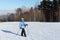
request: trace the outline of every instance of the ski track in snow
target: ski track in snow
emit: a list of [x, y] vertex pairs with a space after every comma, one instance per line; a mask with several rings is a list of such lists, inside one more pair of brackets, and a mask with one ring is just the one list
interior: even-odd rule
[[18, 31], [19, 29], [19, 22], [3, 22], [1, 23], [0, 24], [0, 40], [60, 40], [60, 23], [51, 23], [39, 22], [25, 22], [29, 25], [25, 28], [27, 36], [27, 37], [20, 36], [9, 33], [6, 33], [1, 30], [8, 30], [13, 32], [16, 33], [18, 32], [19, 35], [21, 32], [21, 28], [19, 33]]

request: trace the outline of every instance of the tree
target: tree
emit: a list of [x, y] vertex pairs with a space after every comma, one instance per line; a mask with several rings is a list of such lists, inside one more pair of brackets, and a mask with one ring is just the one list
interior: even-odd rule
[[29, 11], [30, 19], [30, 21], [34, 21], [34, 16], [33, 7], [31, 7]]
[[41, 3], [41, 5], [38, 5], [38, 9], [40, 10], [40, 9], [44, 11], [42, 11], [45, 15], [46, 22], [49, 22], [50, 20], [50, 15], [51, 5], [51, 1], [49, 0], [43, 0]]
[[16, 12], [17, 14], [18, 15], [22, 17], [23, 17], [22, 9], [21, 8], [17, 8]]
[[60, 21], [60, 0], [57, 0], [58, 9], [57, 7], [58, 15], [57, 14], [58, 17], [58, 21]]
[[60, 0], [58, 0], [59, 5], [60, 4]]
[[57, 10], [57, 0], [53, 0], [52, 8], [53, 14], [53, 22], [56, 22], [58, 17], [56, 16], [57, 12], [56, 14]]
[[13, 13], [8, 16], [8, 21], [14, 21], [14, 14]]
[[19, 15], [20, 15], [21, 10], [22, 12], [21, 8], [17, 8], [16, 12], [18, 16]]

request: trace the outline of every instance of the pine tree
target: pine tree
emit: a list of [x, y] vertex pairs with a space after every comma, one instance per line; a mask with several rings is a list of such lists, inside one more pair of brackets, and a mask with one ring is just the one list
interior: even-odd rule
[[53, 10], [53, 22], [56, 22], [57, 20], [56, 16], [57, 8], [57, 1], [55, 0], [53, 0], [52, 10], [53, 8], [52, 12]]
[[50, 16], [51, 4], [52, 2], [49, 0], [45, 1], [47, 0], [43, 0], [41, 3], [41, 5], [38, 5], [38, 9], [41, 10], [39, 9], [43, 10], [43, 11], [45, 15], [46, 22], [49, 22], [50, 20]]

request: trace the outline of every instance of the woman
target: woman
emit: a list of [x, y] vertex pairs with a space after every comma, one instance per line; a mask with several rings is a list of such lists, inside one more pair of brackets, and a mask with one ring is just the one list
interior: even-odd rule
[[22, 29], [21, 34], [22, 37], [24, 35], [26, 37], [25, 27], [28, 25], [24, 23], [24, 18], [21, 18], [22, 21], [21, 22], [19, 25], [20, 29]]

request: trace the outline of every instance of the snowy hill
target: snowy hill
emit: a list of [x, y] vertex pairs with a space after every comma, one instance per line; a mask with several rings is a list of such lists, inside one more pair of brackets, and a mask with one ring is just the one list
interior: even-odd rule
[[[24, 37], [13, 34], [16, 33], [19, 31], [19, 22], [3, 22], [1, 23], [0, 24], [0, 40], [60, 40], [60, 23], [51, 23], [39, 22], [26, 22], [28, 25], [26, 28], [27, 37]], [[12, 32], [14, 33], [8, 33], [1, 30], [7, 30]], [[20, 28], [20, 32], [17, 34], [20, 34], [21, 30]]]

